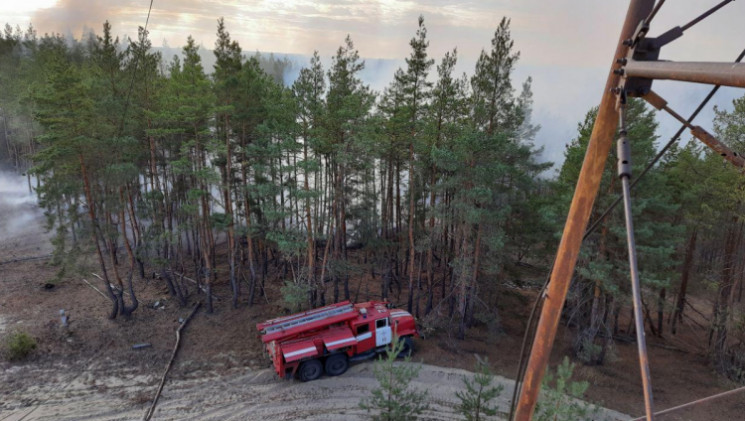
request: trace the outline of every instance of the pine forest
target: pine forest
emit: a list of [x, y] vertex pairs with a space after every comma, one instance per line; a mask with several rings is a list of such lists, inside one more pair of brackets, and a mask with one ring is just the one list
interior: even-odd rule
[[[381, 92], [375, 91], [360, 76], [366, 65], [351, 36], [342, 39], [328, 66], [318, 52], [288, 81], [289, 60], [247, 51], [232, 37], [223, 18], [217, 19], [213, 67], [201, 62], [205, 48], [188, 36], [178, 56], [165, 57], [141, 27], [136, 38], [119, 39], [108, 22], [80, 39], [5, 26], [0, 38], [0, 160], [25, 177], [38, 195], [53, 246], [54, 284], [92, 270], [101, 276], [94, 284], [107, 298], [106, 316], [122, 324], [142, 309], [137, 283], [156, 280], [181, 307], [201, 301], [207, 312], [237, 312], [271, 303], [266, 318], [345, 301], [386, 300], [416, 316], [421, 333], [461, 340], [483, 333], [498, 342], [507, 321], [525, 313], [550, 271], [598, 109], [589, 109], [571, 139], [553, 139], [566, 146], [562, 165], [546, 162], [533, 139], [541, 128], [532, 120], [532, 79], [518, 80], [513, 72], [520, 59], [519, 40], [512, 37], [509, 17], [499, 22], [470, 73], [457, 74], [458, 49], [433, 58], [424, 16], [410, 24], [409, 54]], [[738, 170], [685, 133], [632, 191], [646, 333], [651, 337], [673, 337], [683, 325], [699, 324], [698, 342], [715, 371], [733, 382], [745, 382], [745, 204], [745, 180]], [[623, 210], [603, 213], [621, 194], [614, 148], [607, 162], [590, 221], [597, 226], [585, 239], [561, 321], [568, 331], [573, 359], [590, 366], [612, 363], [617, 342], [634, 334]], [[630, 99], [626, 109], [634, 175], [641, 173], [670, 135], [659, 131], [655, 110], [639, 99]], [[734, 150], [745, 151], [745, 96], [727, 110], [716, 109], [715, 135]], [[222, 304], [212, 299], [222, 293]]]

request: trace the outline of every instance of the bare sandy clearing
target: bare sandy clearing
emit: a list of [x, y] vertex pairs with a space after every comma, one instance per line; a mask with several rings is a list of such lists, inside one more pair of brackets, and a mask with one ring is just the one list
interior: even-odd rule
[[[222, 373], [194, 371], [167, 383], [153, 418], [157, 420], [314, 420], [342, 421], [365, 419], [366, 413], [357, 406], [361, 398], [367, 396], [376, 385], [372, 372], [374, 364], [363, 363], [352, 366], [346, 374], [335, 378], [324, 377], [319, 380], [307, 383], [277, 380], [270, 368], [253, 371], [245, 369], [232, 369]], [[75, 371], [61, 365], [44, 368], [27, 365], [14, 367], [11, 373], [3, 373], [3, 382], [18, 378], [32, 376], [48, 380], [35, 386], [26, 386], [6, 391], [0, 405], [0, 421], [38, 420], [133, 420], [142, 418], [159, 379], [159, 373], [142, 374], [135, 370], [112, 366], [111, 362], [92, 364], [74, 378], [69, 377]], [[429, 390], [430, 408], [422, 419], [429, 420], [447, 420], [460, 419], [456, 412], [457, 399], [454, 392], [461, 389], [462, 375], [473, 375], [463, 370], [423, 365], [419, 378], [414, 382], [413, 387]], [[507, 413], [512, 382], [498, 376], [497, 381], [505, 386], [499, 401], [500, 412]], [[598, 420], [621, 420], [629, 418], [614, 411], [606, 411]]]

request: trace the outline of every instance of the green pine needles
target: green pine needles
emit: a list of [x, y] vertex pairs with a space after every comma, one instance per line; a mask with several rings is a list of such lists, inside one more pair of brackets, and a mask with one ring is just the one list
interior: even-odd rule
[[457, 409], [464, 417], [468, 421], [482, 421], [497, 414], [497, 407], [492, 401], [500, 395], [504, 388], [502, 385], [493, 385], [494, 377], [487, 360], [478, 359], [476, 367], [476, 374], [471, 380], [466, 376], [463, 377], [463, 382], [466, 390], [456, 392], [456, 396], [461, 401]]
[[372, 396], [361, 401], [359, 406], [367, 411], [373, 421], [407, 421], [414, 420], [428, 408], [427, 397], [427, 391], [421, 391], [410, 388], [411, 381], [418, 376], [421, 366], [417, 364], [410, 364], [410, 357], [404, 358], [402, 363], [398, 358], [404, 347], [404, 341], [394, 336], [392, 344], [384, 356], [374, 363], [374, 374], [379, 386], [372, 391]]
[[570, 421], [591, 420], [597, 412], [598, 408], [586, 402], [580, 400], [588, 388], [590, 383], [583, 381], [571, 381], [575, 364], [570, 362], [568, 357], [565, 357], [560, 365], [556, 367], [555, 371], [547, 370], [543, 383], [542, 392], [536, 408], [535, 421]]

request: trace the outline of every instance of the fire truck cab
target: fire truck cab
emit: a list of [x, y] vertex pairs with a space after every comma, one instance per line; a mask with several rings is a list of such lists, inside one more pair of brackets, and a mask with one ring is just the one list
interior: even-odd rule
[[398, 337], [403, 343], [402, 355], [410, 355], [413, 350], [413, 337], [418, 335], [413, 315], [403, 310], [389, 308], [388, 303], [377, 301], [354, 304], [348, 301], [338, 303], [288, 316], [272, 319], [256, 325], [267, 352], [279, 377], [289, 379], [296, 376], [303, 381], [315, 380], [325, 372], [329, 377], [343, 374], [348, 368], [350, 362], [367, 359], [387, 350], [394, 337]]

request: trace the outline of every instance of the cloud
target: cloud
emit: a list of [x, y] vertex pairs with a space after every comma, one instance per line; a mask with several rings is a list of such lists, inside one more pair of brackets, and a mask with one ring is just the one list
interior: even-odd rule
[[[475, 59], [482, 47], [488, 46], [494, 30], [503, 16], [511, 17], [513, 37], [525, 64], [595, 67], [608, 65], [626, 10], [627, 2], [598, 2], [594, 0], [486, 0], [480, 1], [404, 0], [154, 0], [149, 27], [153, 40], [167, 40], [169, 45], [183, 45], [189, 33], [206, 46], [213, 46], [217, 17], [224, 16], [231, 35], [246, 49], [304, 54], [317, 50], [323, 55], [331, 55], [347, 33], [351, 34], [363, 56], [396, 59], [408, 54], [408, 41], [415, 31], [417, 15], [423, 14], [429, 29], [431, 55], [439, 57], [457, 45], [461, 57]], [[145, 0], [60, 0], [52, 7], [38, 9], [30, 19], [40, 32], [58, 32], [79, 35], [84, 28], [100, 28], [104, 20], [110, 19], [116, 33], [134, 35], [138, 26], [144, 25], [149, 3]], [[745, 31], [739, 21], [745, 13], [745, 4], [736, 2], [691, 29], [683, 39], [665, 49], [666, 55], [686, 59], [697, 57], [724, 60], [736, 54]], [[652, 34], [658, 34], [673, 26], [687, 22], [711, 6], [699, 0], [679, 0], [674, 6], [663, 7], [653, 23]], [[18, 19], [20, 11], [29, 8], [15, 7], [3, 12]], [[24, 26], [27, 22], [11, 22]]]

